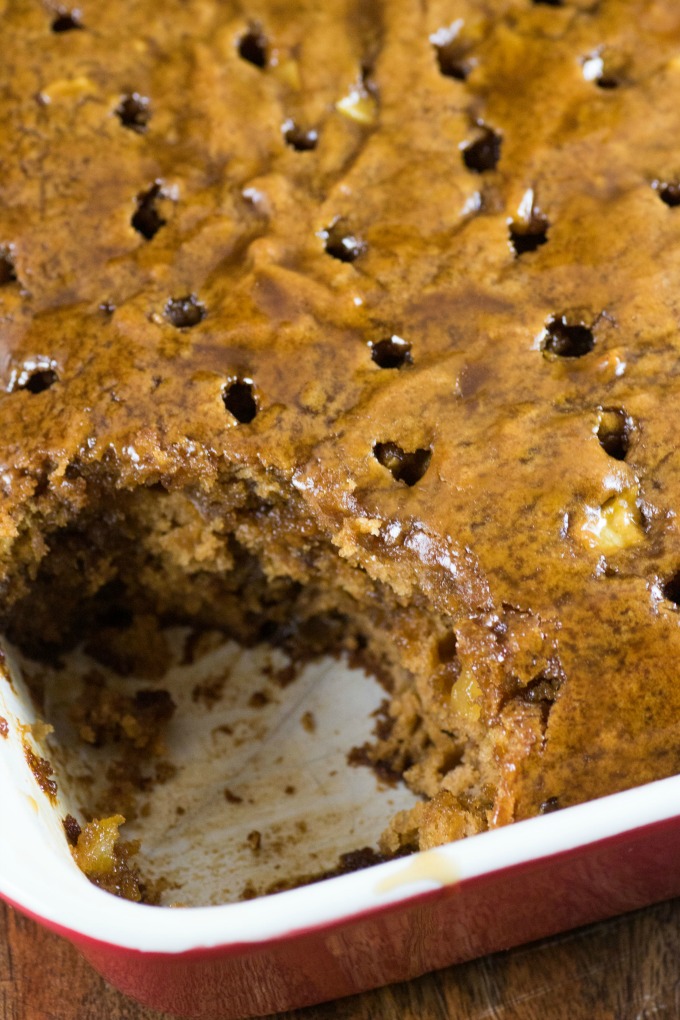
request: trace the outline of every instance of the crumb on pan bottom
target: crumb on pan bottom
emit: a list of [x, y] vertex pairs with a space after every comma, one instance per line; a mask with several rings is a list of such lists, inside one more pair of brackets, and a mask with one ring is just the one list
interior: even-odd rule
[[[289, 491], [270, 477], [233, 472], [207, 493], [149, 487], [126, 492], [104, 487], [96, 476], [87, 482], [94, 498], [68, 526], [50, 532], [50, 520], [41, 522], [44, 534], [23, 546], [29, 555], [14, 589], [18, 593], [6, 622], [9, 636], [32, 655], [53, 657], [70, 644], [84, 640], [90, 653], [118, 671], [158, 679], [169, 664], [160, 624], [181, 622], [218, 629], [245, 645], [264, 641], [279, 645], [299, 659], [343, 651], [378, 676], [389, 695], [371, 741], [351, 753], [350, 763], [371, 765], [384, 777], [402, 780], [424, 799], [412, 809], [397, 813], [381, 837], [380, 852], [387, 856], [428, 848], [513, 820], [514, 800], [506, 779], [508, 765], [542, 746], [550, 711], [563, 679], [553, 647], [535, 618], [508, 608], [503, 616], [455, 621], [435, 610], [426, 596], [414, 590], [395, 563], [386, 561], [382, 581], [373, 580], [353, 559], [350, 540], [345, 547], [332, 544]], [[126, 813], [126, 780], [134, 781], [134, 762], [141, 755], [153, 755], [162, 744], [162, 730], [174, 707], [159, 689], [123, 699], [93, 680], [83, 701], [73, 707], [80, 738], [93, 745], [113, 734], [130, 748], [130, 776], [118, 775], [118, 798], [109, 810]], [[97, 885], [132, 899], [154, 899], [143, 890], [132, 860], [136, 847], [117, 841], [122, 813], [89, 822], [71, 845], [76, 862]], [[489, 647], [489, 634], [505, 643], [512, 670], [499, 671]], [[35, 566], [31, 554], [44, 541], [50, 549]]]

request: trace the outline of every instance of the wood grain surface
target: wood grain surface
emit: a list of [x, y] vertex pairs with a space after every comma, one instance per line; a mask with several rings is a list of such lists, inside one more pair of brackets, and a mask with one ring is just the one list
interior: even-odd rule
[[[433, 974], [414, 981], [287, 1015], [287, 1020], [461, 1020], [643, 1020], [680, 1018], [680, 900], [663, 904], [572, 933]], [[153, 1020], [161, 1015], [137, 1005], [107, 986], [68, 944], [0, 904], [0, 1020]]]

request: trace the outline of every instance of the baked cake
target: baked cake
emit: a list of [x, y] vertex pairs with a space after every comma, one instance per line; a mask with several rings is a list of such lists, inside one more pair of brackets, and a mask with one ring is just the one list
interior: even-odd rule
[[181, 0], [116, 4], [87, 0], [76, 8], [4, 0], [0, 211], [2, 623], [8, 636], [33, 655], [50, 655], [98, 631], [142, 618], [216, 627], [246, 643], [266, 640], [313, 652], [347, 649], [377, 669], [390, 693], [389, 709], [364, 757], [402, 777], [424, 800], [384, 834], [383, 853], [425, 847], [672, 774], [680, 770], [680, 529], [680, 456], [674, 412], [680, 393], [680, 161], [676, 153], [680, 75], [680, 6], [670, 0], [393, 0], [389, 3]]

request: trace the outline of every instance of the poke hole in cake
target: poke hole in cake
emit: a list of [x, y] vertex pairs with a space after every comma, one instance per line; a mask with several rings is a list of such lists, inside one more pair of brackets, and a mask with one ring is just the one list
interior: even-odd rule
[[98, 0], [78, 8], [5, 4], [0, 20], [13, 41], [5, 67], [0, 205], [2, 617], [7, 635], [27, 652], [49, 657], [108, 628], [119, 616], [217, 629], [247, 645], [263, 640], [309, 651], [358, 650], [386, 676], [391, 702], [363, 758], [402, 777], [423, 802], [396, 817], [381, 841], [383, 854], [426, 847], [678, 772], [680, 689], [677, 681], [680, 468], [676, 437], [680, 170], [674, 155], [680, 14], [669, 0], [511, 0], [414, 3], [287, 5], [255, 0], [250, 10], [214, 2], [127, 5], [125, 17]]

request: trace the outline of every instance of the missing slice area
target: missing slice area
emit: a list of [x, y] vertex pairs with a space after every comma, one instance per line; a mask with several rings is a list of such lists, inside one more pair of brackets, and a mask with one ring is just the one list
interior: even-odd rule
[[[198, 633], [234, 638], [244, 647], [263, 643], [282, 650], [294, 663], [341, 653], [378, 677], [387, 696], [371, 737], [350, 755], [350, 763], [372, 766], [381, 781], [404, 783], [423, 802], [399, 814], [382, 835], [380, 852], [389, 856], [436, 845], [513, 819], [512, 796], [503, 777], [503, 763], [525, 757], [543, 742], [549, 713], [562, 679], [553, 636], [536, 618], [512, 610], [453, 619], [435, 608], [423, 593], [413, 592], [408, 599], [343, 555], [306, 511], [299, 496], [269, 475], [226, 474], [207, 494], [153, 486], [128, 492], [104, 491], [98, 470], [82, 476], [92, 501], [66, 527], [42, 534], [43, 555], [30, 584], [15, 580], [18, 595], [6, 620], [9, 635], [29, 656], [53, 661], [78, 642], [94, 660], [77, 697], [72, 683], [68, 713], [73, 738], [95, 749], [116, 749], [115, 761], [107, 759], [108, 785], [72, 845], [74, 859], [97, 885], [133, 899], [151, 898], [155, 883], [142, 881], [137, 864], [138, 843], [119, 839], [119, 826], [139, 815], [139, 791], [164, 780], [165, 735], [177, 707], [162, 678], [172, 662], [162, 628], [168, 624], [190, 625]], [[105, 671], [139, 678], [133, 688], [107, 683]], [[212, 696], [207, 688], [195, 691], [197, 699]]]

